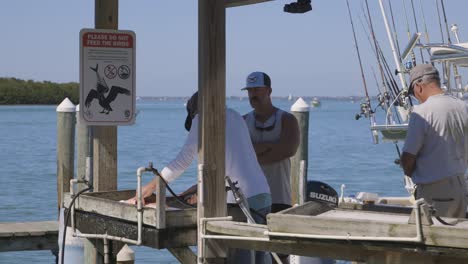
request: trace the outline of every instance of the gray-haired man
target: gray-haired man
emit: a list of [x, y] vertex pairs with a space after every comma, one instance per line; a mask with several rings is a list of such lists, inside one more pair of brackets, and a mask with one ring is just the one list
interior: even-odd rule
[[410, 81], [409, 94], [414, 96], [421, 104], [416, 106], [411, 114], [406, 138], [401, 159], [402, 166], [406, 175], [411, 177], [417, 187], [415, 195], [417, 199], [423, 198], [436, 209], [436, 215], [448, 217], [464, 218], [466, 213], [466, 185], [464, 177], [468, 162], [468, 105], [459, 99], [444, 93], [440, 86], [440, 78], [437, 69], [429, 63], [415, 66], [410, 72]]

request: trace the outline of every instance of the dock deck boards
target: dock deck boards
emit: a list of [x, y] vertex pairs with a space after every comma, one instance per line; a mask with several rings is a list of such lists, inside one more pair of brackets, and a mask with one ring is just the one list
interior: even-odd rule
[[56, 250], [58, 247], [58, 221], [42, 221], [40, 222], [11, 222], [0, 223], [0, 252], [11, 251], [34, 250]]

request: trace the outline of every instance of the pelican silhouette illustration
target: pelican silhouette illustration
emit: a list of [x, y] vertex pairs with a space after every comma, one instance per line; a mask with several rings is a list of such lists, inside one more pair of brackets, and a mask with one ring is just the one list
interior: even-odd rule
[[[130, 90], [117, 86], [112, 86], [109, 91], [108, 85], [103, 77], [101, 77], [98, 71], [98, 63], [95, 68], [89, 68], [96, 72], [97, 80], [96, 89], [91, 89], [88, 94], [85, 101], [85, 105], [88, 109], [94, 99], [98, 99], [99, 105], [104, 109], [99, 113], [109, 114], [113, 110], [110, 105], [116, 98], [118, 94], [130, 95]], [[107, 97], [105, 94], [108, 92]]]

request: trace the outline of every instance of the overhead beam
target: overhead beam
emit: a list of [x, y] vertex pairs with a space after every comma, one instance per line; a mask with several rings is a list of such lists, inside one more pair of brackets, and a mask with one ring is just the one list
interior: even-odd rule
[[226, 0], [226, 8], [242, 6], [256, 4], [264, 2], [268, 2], [273, 0]]

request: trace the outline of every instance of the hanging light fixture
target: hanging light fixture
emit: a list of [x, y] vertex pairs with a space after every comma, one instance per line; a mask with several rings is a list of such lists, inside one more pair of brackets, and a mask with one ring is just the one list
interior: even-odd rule
[[311, 10], [312, 10], [311, 1], [312, 0], [298, 0], [295, 2], [293, 2], [284, 6], [284, 12], [291, 13], [305, 13]]

